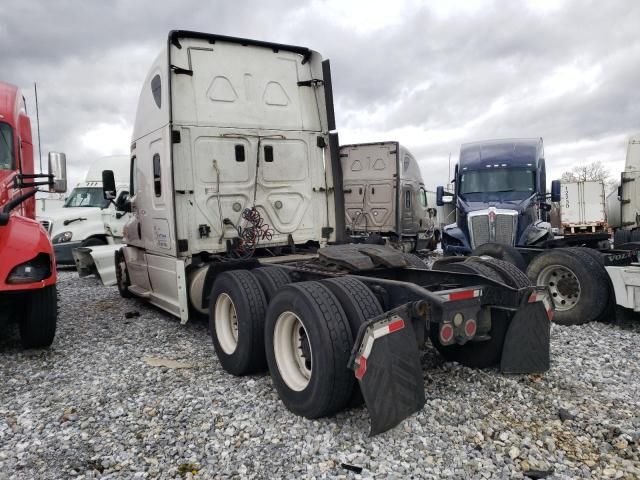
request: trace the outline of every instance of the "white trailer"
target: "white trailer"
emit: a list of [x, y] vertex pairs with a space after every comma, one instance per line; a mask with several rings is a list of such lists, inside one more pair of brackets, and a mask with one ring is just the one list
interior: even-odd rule
[[604, 181], [580, 181], [578, 182], [566, 182], [561, 184], [561, 199], [560, 203], [562, 231], [565, 236], [592, 234], [606, 232], [608, 228], [606, 219], [605, 190]]

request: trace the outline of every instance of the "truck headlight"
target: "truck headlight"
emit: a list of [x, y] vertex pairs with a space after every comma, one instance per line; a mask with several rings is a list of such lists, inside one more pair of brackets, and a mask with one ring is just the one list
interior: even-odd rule
[[72, 239], [73, 233], [70, 231], [66, 231], [60, 233], [56, 235], [52, 238], [52, 243], [56, 244], [60, 243], [64, 243], [69, 241]]
[[12, 269], [7, 278], [7, 284], [18, 284], [31, 283], [43, 280], [51, 276], [51, 260], [49, 255], [45, 253], [40, 253], [34, 258], [24, 263], [18, 265]]

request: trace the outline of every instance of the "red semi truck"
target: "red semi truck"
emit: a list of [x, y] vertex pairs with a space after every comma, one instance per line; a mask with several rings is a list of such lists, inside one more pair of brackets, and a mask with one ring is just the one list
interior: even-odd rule
[[35, 194], [38, 186], [47, 186], [51, 192], [66, 192], [66, 159], [63, 153], [49, 153], [48, 159], [49, 169], [47, 174], [35, 174], [34, 169], [33, 149], [30, 120], [27, 114], [24, 97], [16, 86], [0, 81], [0, 324], [18, 322], [22, 344], [28, 348], [47, 347], [53, 342], [57, 319], [56, 268], [52, 245], [47, 234], [35, 218]]

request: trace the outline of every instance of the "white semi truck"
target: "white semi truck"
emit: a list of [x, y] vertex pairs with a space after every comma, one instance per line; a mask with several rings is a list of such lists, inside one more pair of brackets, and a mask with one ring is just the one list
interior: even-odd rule
[[[474, 367], [499, 365], [504, 372], [540, 372], [549, 368], [549, 324], [552, 308], [547, 289], [532, 286], [524, 276], [498, 260], [473, 258], [453, 271], [429, 271], [417, 257], [383, 245], [346, 243], [345, 201], [338, 139], [335, 127], [329, 62], [316, 52], [302, 47], [186, 31], [171, 31], [165, 48], [154, 62], [141, 90], [131, 148], [131, 198], [116, 205], [132, 214], [124, 230], [124, 244], [114, 255], [118, 289], [123, 297], [139, 297], [186, 321], [195, 315], [208, 315], [214, 349], [224, 370], [237, 375], [269, 369], [275, 387], [288, 409], [311, 419], [336, 413], [361, 393], [372, 417], [372, 433], [384, 431], [424, 405], [424, 384], [418, 348], [429, 338], [445, 357]], [[114, 174], [103, 171], [105, 197], [117, 201]], [[108, 267], [96, 261], [97, 270]]]
[[632, 242], [640, 242], [640, 134], [629, 137], [624, 170], [621, 174], [620, 181], [616, 194], [607, 196], [607, 215], [614, 220], [611, 225], [614, 229], [614, 244], [622, 245]]
[[434, 249], [437, 243], [435, 202], [429, 207], [427, 194], [418, 163], [409, 150], [398, 143], [393, 141], [346, 145], [340, 146], [340, 155], [343, 178], [343, 186], [346, 228], [351, 240], [375, 243], [385, 243], [407, 252]]
[[100, 157], [90, 167], [84, 180], [73, 189], [60, 208], [50, 210], [40, 213], [38, 219], [50, 236], [53, 244], [57, 263], [61, 265], [74, 265], [72, 251], [77, 248], [111, 244], [121, 241], [123, 228], [130, 215], [118, 211], [103, 197], [102, 180], [102, 171], [106, 169], [113, 170], [116, 181], [116, 194], [121, 202], [128, 197], [130, 160], [127, 155]]

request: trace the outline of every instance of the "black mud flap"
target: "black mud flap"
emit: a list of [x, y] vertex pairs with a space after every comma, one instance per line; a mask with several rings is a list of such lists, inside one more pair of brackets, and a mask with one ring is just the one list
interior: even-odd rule
[[520, 307], [514, 316], [506, 333], [501, 360], [500, 368], [503, 373], [521, 374], [544, 373], [550, 368], [550, 332], [553, 313], [553, 303], [546, 287], [536, 287], [531, 294]]
[[374, 319], [361, 326], [352, 354], [350, 365], [359, 381], [361, 390], [371, 418], [371, 436], [387, 431], [397, 425], [404, 419], [423, 408], [425, 402], [424, 383], [420, 361], [420, 356], [415, 335], [411, 323], [398, 315], [392, 313], [383, 318]]

